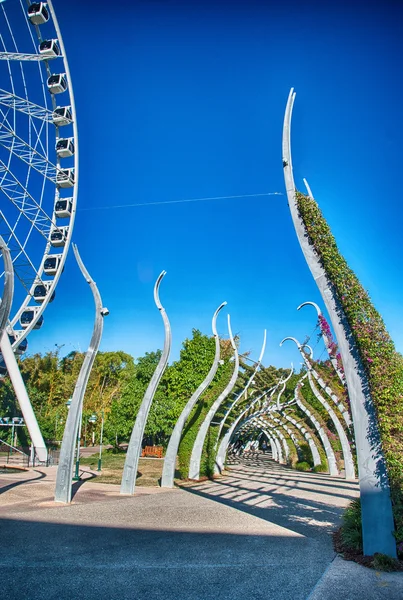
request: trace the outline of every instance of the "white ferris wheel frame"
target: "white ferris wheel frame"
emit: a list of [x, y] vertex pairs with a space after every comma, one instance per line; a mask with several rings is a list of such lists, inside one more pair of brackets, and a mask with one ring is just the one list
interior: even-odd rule
[[[20, 212], [14, 225], [10, 226], [3, 215], [3, 219], [10, 231], [10, 235], [19, 248], [13, 262], [20, 260], [35, 272], [34, 280], [21, 281], [28, 292], [21, 305], [11, 318], [7, 331], [13, 337], [12, 346], [14, 351], [35, 327], [52, 297], [62, 272], [71, 241], [74, 225], [78, 192], [79, 162], [78, 134], [74, 93], [63, 40], [53, 6], [52, 0], [48, 0], [45, 5], [49, 12], [49, 20], [52, 24], [61, 54], [56, 58], [45, 57], [37, 52], [32, 54], [19, 52], [10, 25], [9, 29], [16, 52], [0, 52], [0, 60], [16, 61], [20, 63], [26, 98], [15, 95], [12, 73], [8, 62], [11, 87], [11, 93], [0, 88], [0, 145], [9, 150], [8, 165], [0, 161], [0, 184], [1, 190]], [[51, 126], [55, 128], [55, 141], [69, 137], [74, 140], [73, 168], [74, 178], [71, 200], [71, 214], [60, 223], [55, 213], [56, 202], [59, 198], [59, 188], [56, 182], [57, 173], [67, 168], [60, 164], [61, 159], [54, 148], [55, 162], [49, 161], [49, 135], [46, 129], [46, 148], [43, 148], [41, 136], [43, 128]], [[55, 95], [48, 91], [45, 78], [58, 73], [66, 75], [67, 88], [63, 95], [67, 100], [62, 104], [70, 109], [71, 115], [72, 136], [59, 133], [60, 127], [53, 123], [53, 113], [57, 105]], [[46, 75], [39, 66], [45, 106], [41, 106], [30, 101], [24, 75], [23, 62], [45, 63]], [[14, 125], [16, 113], [21, 112], [29, 115], [29, 138], [33, 128], [37, 136], [35, 143], [20, 138], [13, 127], [5, 126], [4, 107], [7, 113], [11, 110]], [[37, 230], [47, 241], [43, 256], [37, 269], [30, 259], [26, 247], [33, 229]], [[38, 172], [43, 176], [43, 185], [39, 202], [33, 198], [27, 188], [31, 170]], [[17, 157], [28, 165], [27, 181], [25, 185], [15, 177], [9, 168], [12, 156]], [[43, 206], [45, 191], [45, 185], [47, 180], [55, 184], [51, 218]], [[59, 260], [57, 271], [53, 276], [43, 279], [45, 261], [49, 255], [57, 255]], [[16, 1], [25, 6], [25, 16], [34, 48], [37, 49], [32, 29], [36, 31], [37, 43], [43, 41], [39, 25], [34, 25], [28, 20], [27, 11], [30, 2]], [[30, 222], [29, 231], [25, 240], [19, 240], [15, 232], [18, 222], [23, 217]], [[50, 238], [51, 233], [58, 230], [66, 233], [64, 246], [58, 251], [52, 246]], [[46, 283], [47, 292], [42, 304], [34, 303], [33, 292], [35, 285]], [[26, 328], [18, 328], [18, 323], [22, 314], [28, 308], [33, 309], [33, 319]], [[64, 68], [54, 73], [49, 63], [61, 65], [61, 60]], [[2, 2], [0, 9], [5, 10], [5, 6]]]

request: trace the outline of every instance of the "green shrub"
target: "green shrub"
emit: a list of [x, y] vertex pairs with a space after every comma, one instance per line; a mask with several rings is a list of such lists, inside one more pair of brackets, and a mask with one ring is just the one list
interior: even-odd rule
[[387, 555], [379, 553], [375, 553], [372, 565], [374, 569], [381, 571], [391, 572], [392, 571], [400, 570], [399, 561]]
[[302, 461], [304, 462], [297, 462], [295, 466], [295, 469], [299, 471], [304, 471], [304, 472], [308, 471], [312, 470], [311, 469], [310, 465], [306, 462]]
[[344, 514], [342, 519], [341, 536], [343, 544], [349, 549], [356, 551], [362, 551], [363, 546], [362, 541], [361, 503], [358, 498], [351, 501]]
[[318, 473], [322, 473], [327, 472], [327, 465], [322, 463], [313, 467], [313, 472]]

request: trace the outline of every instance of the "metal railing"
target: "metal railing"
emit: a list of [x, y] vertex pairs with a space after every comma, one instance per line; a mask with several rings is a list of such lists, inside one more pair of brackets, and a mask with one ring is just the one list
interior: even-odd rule
[[0, 465], [5, 465], [12, 466], [10, 465], [20, 466], [25, 468], [42, 466], [47, 467], [58, 464], [60, 451], [58, 450], [48, 449], [47, 454], [47, 461], [39, 461], [38, 454], [33, 447], [15, 447], [0, 439]]

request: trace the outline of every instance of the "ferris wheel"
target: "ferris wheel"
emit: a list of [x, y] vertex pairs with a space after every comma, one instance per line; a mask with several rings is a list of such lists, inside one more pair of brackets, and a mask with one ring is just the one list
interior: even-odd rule
[[12, 256], [15, 276], [15, 299], [8, 330], [9, 338], [14, 352], [23, 353], [27, 346], [26, 337], [31, 331], [42, 327], [44, 309], [55, 298], [55, 289], [62, 271], [72, 236], [77, 197], [78, 171], [78, 144], [73, 91], [62, 39], [51, 1], [32, 3], [21, 0], [3, 0], [0, 4], [0, 186], [2, 198], [0, 206], [0, 233], [6, 241]]
[[[9, 372], [18, 368], [13, 353], [22, 354], [27, 348], [27, 336], [34, 329], [40, 329], [44, 321], [43, 314], [48, 304], [53, 301], [57, 284], [63, 270], [73, 231], [78, 187], [78, 139], [73, 90], [63, 42], [51, 1], [34, 3], [23, 0], [0, 0], [0, 234], [6, 242], [12, 257], [15, 279], [14, 300], [7, 332], [1, 341], [2, 361], [0, 368]], [[13, 380], [14, 389], [22, 407], [18, 392]]]

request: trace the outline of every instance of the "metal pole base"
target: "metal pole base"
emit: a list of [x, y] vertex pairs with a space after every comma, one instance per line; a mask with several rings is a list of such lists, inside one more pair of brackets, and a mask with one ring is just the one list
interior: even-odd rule
[[79, 469], [79, 465], [80, 465], [79, 461], [76, 461], [75, 468], [75, 473], [73, 479], [73, 481], [78, 481], [82, 478], [80, 478]]

